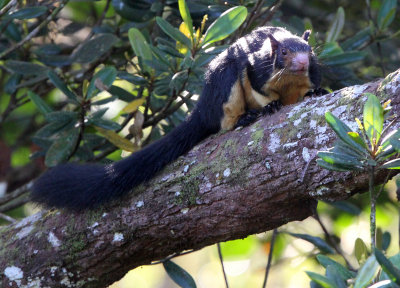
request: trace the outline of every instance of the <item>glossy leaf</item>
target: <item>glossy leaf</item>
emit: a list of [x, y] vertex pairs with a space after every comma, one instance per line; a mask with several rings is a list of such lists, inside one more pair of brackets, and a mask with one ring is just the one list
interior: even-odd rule
[[46, 6], [37, 6], [35, 7], [29, 7], [20, 9], [7, 15], [6, 18], [16, 19], [21, 20], [31, 19], [36, 18], [46, 13], [48, 9], [47, 8]]
[[54, 85], [57, 88], [62, 92], [71, 100], [75, 103], [77, 104], [79, 103], [77, 97], [67, 86], [58, 76], [54, 71], [50, 70], [49, 69], [48, 74], [47, 74], [50, 80]]
[[145, 99], [144, 98], [140, 98], [132, 101], [125, 106], [122, 110], [123, 112], [130, 113], [135, 112], [145, 101]]
[[364, 139], [358, 134], [360, 133], [354, 132], [348, 132], [348, 134], [351, 138], [354, 141], [359, 144], [366, 149], [368, 149], [368, 148], [365, 142], [364, 143]]
[[354, 272], [349, 271], [348, 269], [339, 263], [324, 255], [320, 254], [316, 256], [316, 257], [318, 261], [322, 266], [326, 268], [329, 266], [330, 266], [334, 267], [340, 277], [344, 280], [346, 280], [354, 277], [355, 276]]
[[133, 143], [127, 139], [121, 136], [115, 132], [101, 127], [95, 127], [95, 129], [99, 132], [109, 141], [114, 145], [120, 149], [131, 152], [135, 152], [137, 150], [136, 149]]
[[150, 47], [148, 43], [142, 33], [136, 28], [130, 28], [128, 32], [128, 36], [130, 44], [136, 56], [140, 57], [144, 60], [152, 61], [152, 55]]
[[345, 13], [343, 7], [339, 7], [330, 28], [327, 33], [325, 42], [332, 42], [337, 40], [343, 29], [345, 21]]
[[394, 20], [397, 6], [397, 1], [395, 0], [383, 0], [379, 11], [377, 17], [377, 23], [380, 30], [383, 30], [387, 28], [393, 21]]
[[325, 169], [333, 171], [342, 172], [351, 171], [355, 170], [355, 167], [353, 166], [347, 166], [335, 164], [332, 164], [328, 163], [321, 159], [317, 159], [316, 161], [318, 165]]
[[363, 115], [363, 121], [365, 132], [371, 143], [375, 146], [378, 142], [381, 136], [383, 128], [383, 123], [384, 119], [383, 114], [383, 109], [377, 97], [373, 94], [369, 93], [364, 93], [369, 97], [364, 106]]
[[373, 280], [378, 271], [379, 265], [374, 255], [371, 255], [359, 270], [357, 276], [355, 280], [354, 288], [363, 288], [368, 286]]
[[184, 34], [167, 22], [167, 21], [160, 17], [156, 17], [156, 21], [160, 28], [169, 36], [176, 41], [179, 42], [184, 45], [191, 49], [192, 45], [190, 39], [185, 36]]
[[318, 152], [318, 156], [326, 162], [333, 165], [341, 165], [345, 166], [358, 168], [362, 168], [363, 164], [362, 162], [358, 161], [358, 159], [357, 158], [345, 155], [332, 152]]
[[188, 31], [189, 29], [191, 39], [193, 39], [193, 25], [191, 16], [187, 5], [185, 0], [178, 0], [179, 10], [182, 18], [187, 27]]
[[246, 7], [242, 6], [238, 6], [227, 10], [210, 25], [205, 34], [204, 39], [202, 45], [205, 46], [224, 39], [232, 33], [241, 26], [241, 25], [245, 20], [247, 16], [247, 11]]
[[114, 44], [116, 44], [119, 40], [119, 38], [113, 34], [107, 33], [103, 34], [99, 34], [90, 40], [85, 43], [72, 53], [72, 58], [75, 62], [82, 63], [90, 63], [95, 61], [98, 59], [112, 48]]
[[89, 120], [88, 118], [87, 124], [89, 124], [102, 128], [109, 130], [116, 130], [121, 128], [121, 126], [117, 123], [110, 120], [108, 120], [101, 118], [90, 118]]
[[126, 102], [128, 102], [132, 101], [135, 97], [134, 95], [122, 88], [118, 86], [113, 85], [109, 88], [108, 92], [117, 97], [117, 98]]
[[398, 159], [394, 159], [389, 161], [385, 163], [381, 166], [380, 167], [380, 168], [389, 169], [400, 169], [400, 158], [396, 158]]
[[334, 282], [325, 276], [313, 272], [307, 271], [306, 272], [306, 273], [310, 278], [311, 279], [319, 285], [323, 287], [324, 288], [336, 288], [336, 286]]
[[323, 48], [321, 52], [318, 56], [320, 60], [324, 60], [326, 58], [331, 57], [337, 55], [339, 55], [343, 53], [343, 51], [338, 42], [326, 42], [325, 44], [324, 42]]
[[53, 167], [68, 160], [75, 148], [79, 139], [80, 129], [74, 128], [66, 131], [55, 140], [48, 150], [45, 157], [45, 163], [47, 167]]
[[69, 122], [73, 120], [76, 120], [78, 115], [77, 112], [69, 111], [53, 111], [55, 112], [46, 113], [45, 117], [48, 122]]
[[330, 127], [332, 128], [342, 141], [343, 141], [353, 149], [357, 151], [361, 154], [363, 154], [366, 152], [364, 148], [352, 139], [348, 134], [348, 132], [352, 132], [352, 131], [345, 123], [335, 116], [330, 112], [326, 112], [325, 115], [326, 120]]
[[5, 67], [13, 72], [17, 74], [24, 75], [37, 75], [44, 74], [49, 70], [48, 67], [41, 65], [29, 62], [14, 60], [9, 60], [5, 62]]
[[[388, 147], [390, 145], [395, 146], [393, 147], [397, 150], [400, 150], [400, 129], [396, 130], [394, 130], [387, 134], [386, 135], [386, 136], [382, 138], [382, 142], [381, 146], [384, 148]], [[392, 142], [393, 140], [393, 144]]]
[[370, 27], [366, 27], [342, 43], [341, 44], [342, 48], [346, 51], [350, 51], [358, 49], [365, 46], [366, 45], [370, 42], [372, 36], [371, 33], [371, 29]]
[[294, 237], [302, 239], [311, 243], [314, 245], [323, 252], [333, 254], [335, 253], [334, 249], [322, 239], [323, 238], [312, 236], [307, 234], [291, 233], [287, 233], [290, 235]]
[[399, 285], [400, 285], [400, 270], [394, 266], [392, 262], [387, 259], [383, 253], [378, 249], [374, 248], [374, 254], [376, 258], [376, 259], [379, 263], [384, 271], [385, 271], [392, 281]]
[[190, 274], [178, 265], [173, 262], [169, 260], [163, 262], [163, 265], [167, 273], [173, 281], [181, 287], [184, 288], [196, 288], [196, 285], [193, 279]]
[[36, 106], [41, 113], [45, 115], [53, 111], [41, 97], [35, 93], [31, 91], [28, 91], [28, 96], [30, 99]]
[[86, 99], [90, 99], [96, 95], [99, 91], [108, 90], [108, 89], [112, 84], [115, 80], [117, 75], [117, 72], [115, 68], [111, 66], [109, 66], [102, 69], [95, 74], [91, 80], [87, 90]]

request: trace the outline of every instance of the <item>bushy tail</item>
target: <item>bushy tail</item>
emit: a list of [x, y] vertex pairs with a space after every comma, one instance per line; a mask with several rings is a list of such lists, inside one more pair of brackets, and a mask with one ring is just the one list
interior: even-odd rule
[[42, 176], [35, 182], [31, 196], [32, 201], [39, 203], [45, 206], [51, 207], [66, 208], [74, 210], [80, 210], [93, 207], [99, 204], [106, 202], [112, 198], [118, 197], [128, 192], [136, 186], [150, 179], [167, 164], [186, 152], [206, 137], [217, 131], [211, 131], [202, 125], [198, 111], [195, 110], [187, 120], [164, 137], [127, 158], [109, 165], [89, 164], [84, 165], [74, 164], [64, 164], [56, 167], [50, 170]]

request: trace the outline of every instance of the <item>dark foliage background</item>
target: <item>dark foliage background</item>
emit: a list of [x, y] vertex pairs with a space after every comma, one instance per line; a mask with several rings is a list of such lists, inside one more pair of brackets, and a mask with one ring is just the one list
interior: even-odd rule
[[[32, 1], [0, 0], [0, 180], [3, 184], [0, 193], [0, 212], [5, 223], [28, 213], [20, 207], [27, 202], [30, 184], [45, 168], [67, 161], [113, 161], [121, 158], [121, 149], [132, 152], [166, 134], [188, 115], [201, 91], [203, 75], [208, 62], [232, 42], [261, 25], [283, 26], [300, 36], [305, 29], [312, 29], [313, 33], [310, 41], [323, 67], [323, 87], [333, 90], [383, 77], [400, 67], [399, 39], [400, 20], [396, 11], [400, 1], [297, 1], [293, 0], [187, 1], [195, 32], [194, 37], [183, 27], [177, 0]], [[221, 41], [202, 42], [202, 37], [210, 25], [225, 11], [236, 6], [245, 6], [248, 12], [247, 17], [242, 26]], [[362, 196], [349, 202], [319, 207], [322, 214], [328, 216], [337, 232], [345, 229], [365, 208], [366, 201]], [[382, 207], [396, 207], [389, 193], [380, 199]], [[278, 240], [277, 257], [289, 240], [283, 236]], [[271, 235], [266, 235], [259, 243], [269, 243]]]

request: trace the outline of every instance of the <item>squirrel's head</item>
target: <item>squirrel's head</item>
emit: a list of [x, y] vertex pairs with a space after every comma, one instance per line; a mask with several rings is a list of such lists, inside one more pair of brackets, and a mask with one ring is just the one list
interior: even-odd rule
[[288, 38], [286, 33], [280, 37], [280, 33], [276, 33], [273, 35], [269, 35], [272, 51], [274, 59], [274, 70], [282, 70], [282, 73], [292, 74], [307, 75], [308, 73], [311, 58], [313, 54], [312, 50], [308, 42], [309, 37], [312, 31], [306, 30], [301, 37], [293, 36]]

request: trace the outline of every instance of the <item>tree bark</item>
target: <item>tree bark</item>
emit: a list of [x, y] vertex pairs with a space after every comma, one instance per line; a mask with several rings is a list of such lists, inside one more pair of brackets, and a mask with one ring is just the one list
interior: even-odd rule
[[[366, 99], [365, 92], [375, 93], [382, 101], [392, 99], [393, 112], [400, 115], [400, 69], [383, 80], [346, 88], [324, 96], [307, 99], [300, 104], [283, 107], [278, 113], [262, 118], [248, 127], [210, 137], [173, 163], [146, 184], [136, 188], [134, 193], [94, 210], [81, 213], [73, 213], [69, 211], [43, 211], [14, 224], [0, 228], [0, 279], [1, 287], [19, 287], [23, 285], [58, 287], [105, 287], [119, 279], [129, 270], [187, 249], [198, 249], [214, 243], [241, 238], [278, 227], [290, 221], [302, 220], [313, 214], [318, 200], [334, 201], [347, 198], [356, 193], [367, 191], [368, 183], [368, 173], [353, 172], [338, 173], [325, 170], [316, 165], [316, 152], [332, 146], [335, 136], [324, 120], [325, 111], [331, 111], [356, 131], [354, 117], [362, 118], [362, 109]], [[382, 183], [387, 171], [380, 171], [377, 175], [376, 183]], [[400, 124], [396, 123], [392, 129], [399, 128]]]

